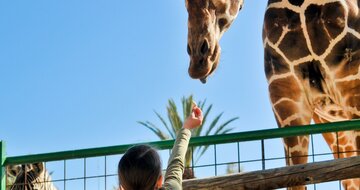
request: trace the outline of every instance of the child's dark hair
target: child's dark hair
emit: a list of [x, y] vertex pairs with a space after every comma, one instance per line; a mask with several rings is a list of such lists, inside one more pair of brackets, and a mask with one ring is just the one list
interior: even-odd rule
[[120, 160], [118, 166], [118, 171], [119, 181], [125, 190], [154, 190], [157, 182], [161, 174], [161, 161], [159, 155], [155, 149], [147, 145], [138, 145], [129, 149], [123, 156]]

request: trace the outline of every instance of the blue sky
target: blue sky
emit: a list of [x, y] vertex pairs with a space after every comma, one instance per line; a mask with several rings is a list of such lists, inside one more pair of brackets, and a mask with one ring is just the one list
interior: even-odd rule
[[263, 65], [261, 33], [263, 14], [266, 3], [257, 4], [250, 1], [246, 2], [245, 7], [232, 27], [224, 36], [221, 42], [223, 52], [220, 67], [204, 86], [197, 80], [191, 80], [187, 73], [189, 59], [186, 52], [187, 34], [187, 14], [184, 1], [155, 0], [157, 1], [103, 1], [29, 1], [20, 3], [16, 1], [2, 1], [0, 5], [0, 53], [0, 123], [1, 129], [0, 138], [6, 141], [8, 155], [15, 155], [110, 145], [157, 140], [156, 136], [135, 122], [141, 120], [149, 120], [159, 124], [153, 109], [164, 115], [168, 98], [172, 98], [179, 103], [181, 97], [193, 94], [196, 100], [206, 100], [214, 105], [213, 115], [224, 111], [223, 121], [236, 116], [241, 118], [233, 124], [237, 131], [244, 131], [276, 127], [269, 103]]
[[[263, 49], [261, 37], [263, 16], [267, 2], [246, 0], [243, 9], [229, 31], [225, 33], [221, 41], [222, 51], [221, 63], [218, 69], [205, 85], [196, 80], [191, 80], [187, 73], [189, 58], [186, 52], [187, 34], [187, 14], [184, 0], [122, 1], [109, 0], [105, 1], [86, 0], [68, 1], [53, 1], [37, 0], [35, 1], [0, 1], [0, 139], [7, 142], [7, 152], [9, 156], [125, 144], [159, 140], [156, 136], [136, 122], [148, 120], [160, 125], [153, 111], [154, 110], [165, 116], [167, 100], [172, 97], [179, 105], [181, 97], [193, 94], [196, 100], [205, 100], [213, 105], [212, 117], [224, 111], [223, 121], [237, 116], [241, 118], [231, 124], [235, 131], [244, 131], [264, 129], [277, 127], [270, 107], [263, 65]], [[282, 156], [283, 152], [280, 144], [278, 155]]]

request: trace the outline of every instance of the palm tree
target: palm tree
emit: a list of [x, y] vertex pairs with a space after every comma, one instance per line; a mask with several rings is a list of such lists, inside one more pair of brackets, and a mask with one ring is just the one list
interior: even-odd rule
[[[138, 121], [138, 123], [144, 126], [153, 132], [162, 140], [175, 139], [178, 130], [182, 128], [184, 119], [185, 119], [191, 114], [192, 108], [193, 97], [191, 94], [188, 98], [184, 97], [181, 99], [182, 105], [182, 119], [177, 111], [177, 107], [173, 99], [168, 99], [167, 111], [167, 115], [170, 125], [166, 122], [164, 118], [158, 112], [154, 111], [157, 116], [165, 128], [166, 132], [162, 131], [162, 129], [151, 122], [147, 121], [146, 122]], [[218, 123], [223, 114], [222, 112], [214, 118], [205, 130], [205, 126], [207, 123], [208, 116], [212, 108], [212, 103], [204, 109], [206, 102], [206, 100], [202, 101], [199, 101], [197, 105], [203, 112], [204, 117], [203, 122], [201, 126], [197, 128], [192, 130], [192, 137], [213, 135], [217, 135], [224, 134], [229, 132], [234, 129], [227, 126], [239, 117], [234, 117], [219, 125]], [[191, 166], [193, 155], [193, 151], [196, 152], [197, 159], [196, 157], [195, 164], [204, 153], [205, 153], [209, 146], [210, 145], [205, 146], [195, 147], [188, 149], [185, 158], [185, 169], [183, 179], [189, 179], [194, 178], [193, 170], [192, 170]]]

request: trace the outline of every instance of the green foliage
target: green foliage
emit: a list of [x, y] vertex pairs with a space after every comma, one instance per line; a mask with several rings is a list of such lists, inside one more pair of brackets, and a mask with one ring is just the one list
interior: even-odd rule
[[[191, 113], [192, 109], [193, 96], [191, 94], [188, 98], [184, 97], [181, 99], [182, 107], [182, 117], [180, 117], [177, 107], [173, 99], [168, 99], [167, 111], [167, 115], [168, 123], [158, 112], [154, 111], [158, 118], [161, 122], [163, 126], [161, 127], [157, 126], [151, 122], [147, 121], [143, 122], [138, 120], [138, 123], [144, 126], [150, 130], [160, 138], [161, 140], [174, 139], [176, 138], [177, 131], [182, 128], [183, 122]], [[206, 100], [197, 102], [198, 107], [202, 109], [204, 118], [201, 126], [197, 128], [192, 130], [192, 137], [200, 136], [217, 135], [228, 133], [234, 129], [227, 126], [232, 122], [239, 118], [235, 117], [228, 120], [221, 124], [219, 122], [223, 114], [222, 112], [212, 120], [208, 126], [207, 124], [208, 116], [212, 108], [212, 104], [206, 107]], [[209, 146], [202, 146], [200, 147], [194, 147], [193, 149], [189, 148], [187, 152], [186, 157], [185, 167], [190, 167], [192, 161], [193, 155], [192, 151], [196, 152], [195, 154], [197, 158], [194, 162], [197, 162], [201, 156], [205, 153]]]

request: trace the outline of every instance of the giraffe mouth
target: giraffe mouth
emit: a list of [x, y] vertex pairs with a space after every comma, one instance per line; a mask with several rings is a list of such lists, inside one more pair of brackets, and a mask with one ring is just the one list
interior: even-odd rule
[[190, 56], [191, 61], [190, 62], [189, 70], [188, 70], [190, 77], [194, 79], [198, 79], [204, 84], [206, 83], [209, 76], [215, 71], [217, 67], [219, 62], [220, 52], [220, 48], [218, 44], [216, 44], [213, 51], [205, 56]]
[[208, 77], [209, 76], [215, 71], [218, 64], [218, 61], [214, 61], [216, 62], [213, 62], [210, 72], [205, 76], [204, 77], [199, 79], [203, 84], [206, 84]]
[[216, 69], [218, 65], [220, 56], [219, 57], [220, 53], [220, 49], [219, 51], [220, 47], [217, 45], [216, 45], [213, 53], [210, 58], [210, 60], [208, 64], [211, 65], [211, 69], [210, 70], [205, 76], [206, 77], [200, 78], [200, 80], [204, 85], [207, 81], [208, 76], [210, 76]]

